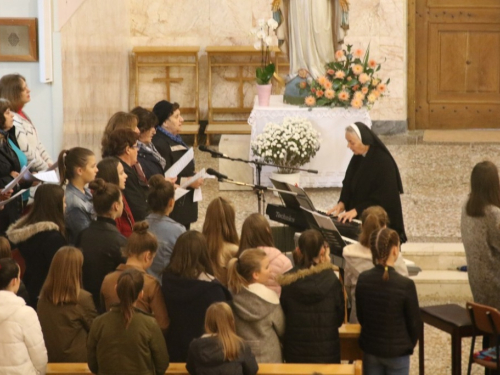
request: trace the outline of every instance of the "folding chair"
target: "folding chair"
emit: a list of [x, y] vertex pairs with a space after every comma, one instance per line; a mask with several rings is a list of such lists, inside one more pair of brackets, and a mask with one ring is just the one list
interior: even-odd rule
[[[466, 307], [473, 325], [474, 333], [472, 337], [468, 368], [468, 375], [470, 375], [473, 362], [489, 369], [496, 370], [495, 374], [500, 374], [499, 338], [500, 328], [500, 311], [492, 307], [471, 302], [467, 302]], [[488, 334], [494, 337], [494, 346], [474, 353], [474, 348], [476, 336], [480, 335]]]

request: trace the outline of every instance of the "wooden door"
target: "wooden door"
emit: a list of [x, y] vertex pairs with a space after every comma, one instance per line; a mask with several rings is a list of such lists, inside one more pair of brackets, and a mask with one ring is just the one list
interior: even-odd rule
[[415, 128], [423, 129], [500, 128], [500, 0], [416, 0], [414, 17], [415, 23]]

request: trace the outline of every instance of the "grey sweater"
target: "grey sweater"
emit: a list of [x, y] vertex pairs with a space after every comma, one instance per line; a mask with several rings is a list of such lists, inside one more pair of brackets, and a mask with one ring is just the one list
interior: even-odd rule
[[250, 347], [255, 356], [258, 363], [283, 363], [280, 339], [284, 334], [285, 326], [285, 318], [276, 293], [262, 284], [254, 283], [247, 288], [243, 288], [239, 293], [233, 295], [232, 308], [234, 313], [236, 325], [236, 329], [238, 336], [242, 337]]
[[485, 216], [481, 217], [471, 217], [466, 214], [465, 205], [462, 210], [461, 227], [461, 233], [466, 255], [468, 270], [469, 281], [474, 301], [478, 303], [494, 307], [500, 310], [500, 276], [499, 272], [500, 268], [500, 208], [488, 205], [485, 209]]

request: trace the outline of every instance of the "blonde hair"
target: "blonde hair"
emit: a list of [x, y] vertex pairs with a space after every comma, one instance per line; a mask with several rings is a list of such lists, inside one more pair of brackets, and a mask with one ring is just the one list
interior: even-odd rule
[[228, 264], [228, 287], [232, 293], [239, 293], [243, 287], [248, 286], [253, 280], [253, 273], [261, 271], [261, 262], [266, 256], [265, 250], [256, 248], [244, 250], [239, 257], [231, 259]]
[[45, 299], [55, 305], [72, 304], [77, 304], [79, 295], [82, 285], [82, 276], [83, 254], [79, 249], [69, 246], [64, 246], [57, 251], [52, 260], [48, 274], [41, 291], [40, 298]]
[[234, 315], [229, 305], [224, 302], [213, 303], [207, 310], [205, 317], [205, 331], [209, 334], [216, 334], [219, 341], [222, 347], [224, 355], [224, 360], [229, 361], [236, 360], [239, 356], [243, 341], [236, 333]]
[[238, 254], [239, 255], [246, 249], [264, 246], [269, 247], [274, 247], [274, 242], [269, 223], [265, 217], [258, 213], [253, 213], [246, 218], [242, 227], [240, 243]]
[[220, 264], [221, 255], [225, 242], [231, 243], [239, 246], [239, 240], [235, 222], [235, 211], [233, 206], [230, 201], [222, 197], [218, 197], [211, 201], [207, 209], [202, 232], [207, 241], [209, 260], [216, 277], [218, 278], [222, 272], [222, 268]]
[[385, 227], [389, 224], [389, 219], [387, 214], [385, 210], [380, 206], [371, 206], [364, 210], [361, 216], [362, 225], [361, 232], [359, 236], [359, 241], [362, 245], [366, 247], [370, 247], [370, 237], [373, 232], [381, 229]]

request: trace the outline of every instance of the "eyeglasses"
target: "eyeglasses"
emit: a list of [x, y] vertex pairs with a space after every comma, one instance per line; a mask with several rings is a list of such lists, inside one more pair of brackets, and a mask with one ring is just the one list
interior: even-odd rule
[[138, 144], [134, 144], [136, 145], [130, 146], [130, 148], [139, 149], [139, 145]]

